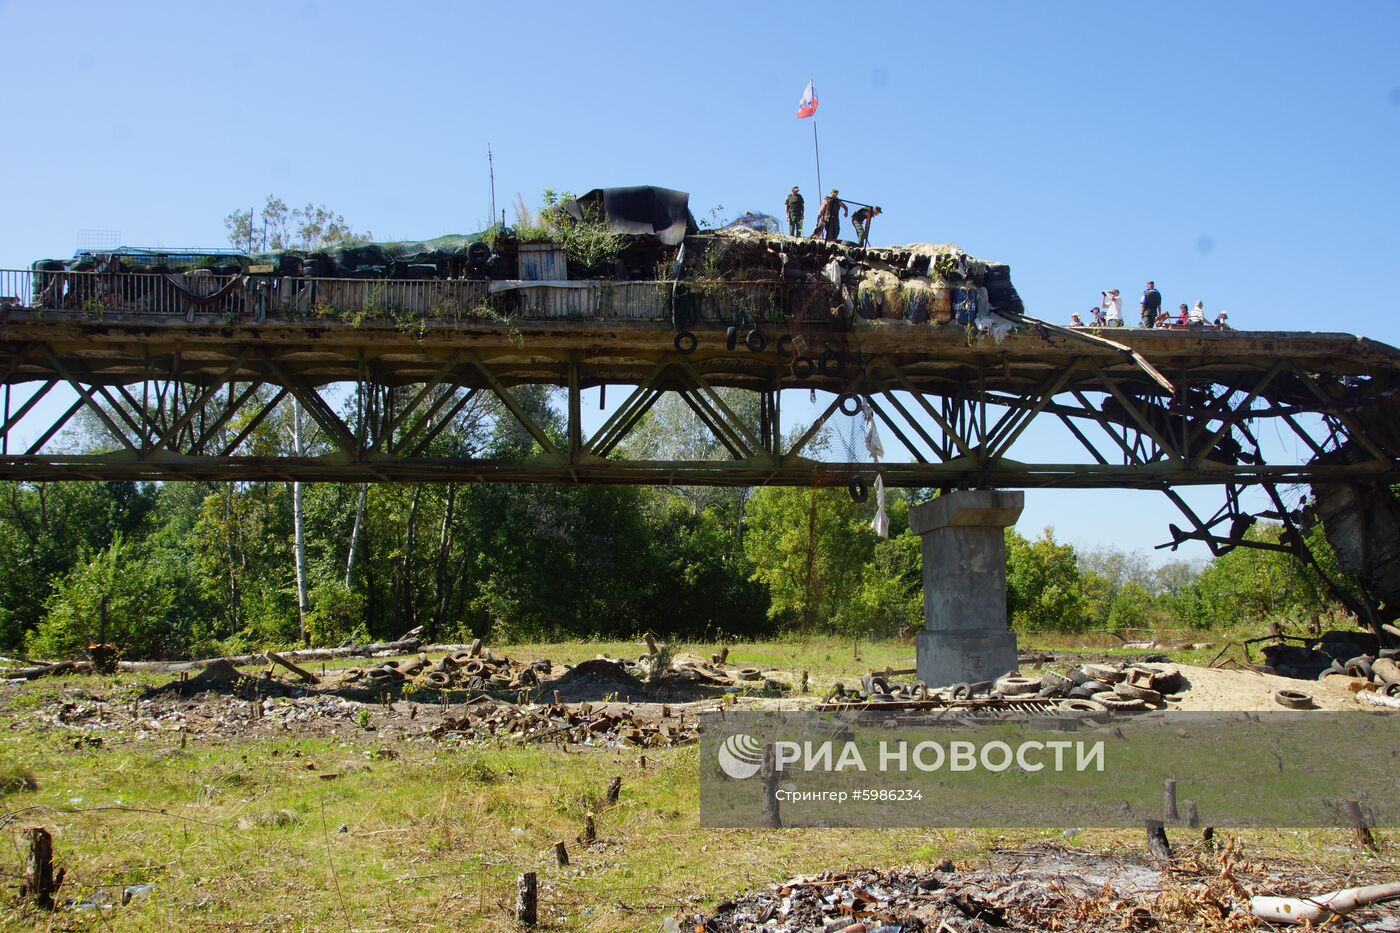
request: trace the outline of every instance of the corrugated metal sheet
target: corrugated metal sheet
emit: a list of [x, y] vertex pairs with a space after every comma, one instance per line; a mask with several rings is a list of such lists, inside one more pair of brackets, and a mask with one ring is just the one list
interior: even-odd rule
[[567, 288], [547, 286], [539, 290], [544, 292], [546, 313], [551, 318], [589, 318], [594, 316], [595, 288]]
[[670, 304], [671, 283], [660, 282], [620, 282], [616, 283], [601, 283], [595, 286], [597, 292], [596, 311], [598, 319], [606, 320], [669, 321], [671, 317]]
[[518, 315], [525, 319], [586, 319], [594, 316], [595, 290], [591, 287], [565, 287], [542, 284], [537, 286], [519, 287], [512, 289], [518, 303]]
[[518, 250], [519, 278], [526, 281], [562, 281], [568, 279], [566, 256], [563, 249], [552, 243], [526, 243], [520, 245]]

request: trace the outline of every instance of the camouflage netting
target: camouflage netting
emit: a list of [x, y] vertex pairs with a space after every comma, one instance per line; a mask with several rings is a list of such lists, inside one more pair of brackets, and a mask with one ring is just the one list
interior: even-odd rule
[[[688, 322], [725, 320], [736, 328], [785, 325], [796, 338], [825, 331], [844, 331], [874, 320], [905, 320], [913, 323], [979, 325], [997, 321], [988, 312], [1025, 312], [1006, 265], [973, 258], [952, 244], [915, 243], [903, 246], [862, 248], [851, 242], [787, 236], [766, 229], [775, 225], [757, 214], [719, 231], [697, 232], [680, 192], [648, 189], [602, 189], [587, 196], [665, 194], [667, 208], [648, 221], [658, 232], [641, 232], [646, 223], [627, 225], [610, 219], [607, 226], [552, 245], [529, 243], [530, 262], [539, 266], [528, 270], [522, 236], [533, 240], [541, 231], [494, 230], [467, 235], [447, 235], [424, 241], [368, 242], [322, 250], [245, 254], [230, 250], [172, 250], [127, 248], [35, 263], [37, 294], [65, 271], [138, 272], [254, 277], [257, 288], [269, 288], [273, 278], [444, 280], [492, 281], [561, 279], [662, 283], [676, 328], [684, 329]], [[515, 311], [540, 295], [502, 294], [490, 299], [505, 312]], [[206, 305], [209, 286], [184, 282]], [[568, 260], [539, 262], [540, 247]]]
[[493, 253], [482, 232], [469, 235], [450, 234], [424, 241], [370, 242], [312, 251], [292, 250], [250, 254], [227, 251], [169, 251], [147, 248], [124, 247], [104, 253], [85, 253], [68, 260], [40, 260], [31, 267], [40, 272], [79, 271], [181, 273], [205, 268], [216, 275], [234, 275], [246, 272], [259, 272], [279, 275], [336, 278], [389, 278], [420, 279], [482, 277], [488, 273]]

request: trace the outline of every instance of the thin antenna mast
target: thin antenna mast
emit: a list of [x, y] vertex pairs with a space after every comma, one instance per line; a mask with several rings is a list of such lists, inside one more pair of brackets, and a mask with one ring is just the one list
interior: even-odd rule
[[490, 181], [491, 209], [491, 215], [494, 221], [496, 214], [496, 201], [494, 183], [494, 167], [492, 151], [488, 141], [488, 165]]

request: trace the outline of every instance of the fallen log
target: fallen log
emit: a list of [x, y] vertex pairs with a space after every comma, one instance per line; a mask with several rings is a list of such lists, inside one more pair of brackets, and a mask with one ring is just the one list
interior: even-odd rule
[[1388, 658], [1379, 658], [1372, 662], [1372, 669], [1373, 677], [1378, 681], [1384, 683], [1400, 683], [1400, 665]]
[[[293, 662], [324, 660], [351, 657], [367, 657], [386, 652], [403, 654], [416, 653], [421, 650], [449, 650], [464, 646], [430, 646], [424, 649], [415, 638], [398, 641], [340, 648], [304, 649], [282, 653], [282, 657]], [[263, 663], [267, 659], [264, 653], [174, 662], [150, 661], [131, 662], [123, 661], [117, 665], [120, 670], [131, 672], [155, 671], [160, 672], [176, 672], [184, 670], [192, 670], [217, 662], [224, 662], [238, 666], [243, 666]]]
[[268, 661], [282, 665], [307, 683], [320, 684], [320, 678], [289, 660], [276, 652], [269, 651], [264, 654]]
[[1400, 698], [1385, 696], [1379, 693], [1363, 690], [1356, 694], [1358, 700], [1362, 702], [1391, 709], [1400, 710]]
[[[467, 651], [475, 655], [481, 652], [480, 638], [469, 644], [436, 644], [424, 646], [415, 638], [339, 648], [301, 649], [279, 653], [279, 663], [325, 660], [354, 657], [367, 657], [385, 653], [407, 654], [418, 653], [453, 653]], [[216, 662], [240, 666], [259, 664], [271, 660], [266, 653], [259, 653], [180, 661], [119, 661], [116, 669], [126, 672], [146, 672], [173, 673], [198, 670]], [[16, 659], [32, 663], [30, 667], [7, 670], [0, 669], [0, 678], [30, 679], [56, 674], [93, 672], [92, 662], [84, 660], [45, 662], [29, 662], [25, 659]]]
[[70, 673], [90, 673], [94, 671], [93, 663], [86, 661], [61, 661], [49, 664], [41, 664], [33, 667], [10, 670], [0, 673], [5, 678], [30, 680], [46, 676]]
[[1269, 922], [1299, 925], [1306, 923], [1318, 923], [1333, 917], [1340, 917], [1362, 907], [1400, 897], [1400, 881], [1345, 889], [1311, 898], [1270, 896], [1252, 896], [1249, 903], [1250, 913], [1255, 917]]

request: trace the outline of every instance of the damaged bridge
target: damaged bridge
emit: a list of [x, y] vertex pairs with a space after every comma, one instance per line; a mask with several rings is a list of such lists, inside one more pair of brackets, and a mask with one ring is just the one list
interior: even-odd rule
[[[1133, 488], [1158, 490], [1174, 498], [1189, 520], [1173, 540], [1202, 539], [1216, 551], [1239, 545], [1255, 517], [1238, 504], [1242, 488], [1264, 486], [1289, 536], [1312, 517], [1289, 487], [1309, 485], [1348, 552], [1400, 602], [1400, 558], [1394, 547], [1400, 512], [1390, 486], [1400, 482], [1400, 350], [1346, 334], [1170, 330], [1073, 331], [1026, 318], [1003, 267], [986, 266], [982, 287], [942, 291], [910, 280], [948, 266], [939, 255], [860, 250], [794, 240], [792, 256], [778, 237], [754, 238], [748, 248], [769, 258], [739, 271], [703, 259], [717, 236], [688, 235], [676, 253], [642, 256], [629, 276], [585, 280], [523, 274], [530, 246], [519, 246], [520, 277], [387, 279], [235, 274], [176, 277], [136, 271], [0, 271], [0, 478], [16, 480], [455, 482], [849, 486], [856, 495], [879, 474], [886, 486], [953, 488]], [[670, 393], [684, 402], [725, 455], [705, 460], [648, 459], [627, 441], [650, 410]], [[846, 461], [812, 449], [824, 426], [849, 415], [869, 420], [885, 439], [885, 462]], [[510, 422], [529, 443], [497, 457], [446, 439], [466, 417]], [[314, 430], [310, 442], [277, 450], [256, 443], [257, 427], [294, 402]], [[1225, 504], [1214, 516], [1196, 516], [1174, 490], [1203, 484], [1221, 488]], [[544, 419], [513, 389], [534, 384], [561, 389], [561, 419]], [[796, 431], [783, 409], [811, 394], [819, 401]], [[834, 251], [803, 259], [809, 271], [794, 275], [796, 250]], [[655, 280], [671, 259], [684, 276]], [[87, 442], [75, 447], [69, 430], [81, 425]], [[731, 388], [754, 393], [741, 409]], [[1048, 462], [1033, 452], [1070, 451]]]

